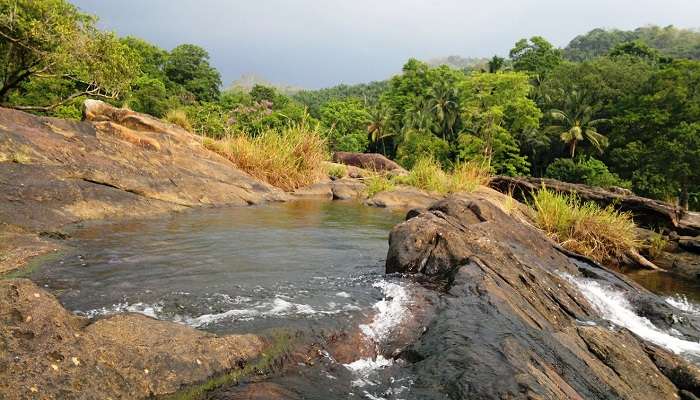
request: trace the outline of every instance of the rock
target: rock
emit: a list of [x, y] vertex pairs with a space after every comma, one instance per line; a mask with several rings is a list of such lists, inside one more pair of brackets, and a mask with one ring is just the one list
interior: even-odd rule
[[332, 194], [334, 199], [341, 200], [356, 199], [365, 197], [366, 185], [357, 179], [353, 179], [343, 178], [332, 182]]
[[398, 171], [405, 171], [403, 168], [393, 161], [380, 154], [374, 153], [363, 153], [341, 152], [337, 152], [333, 154], [333, 160], [334, 162], [361, 168], [368, 170], [377, 172]]
[[[63, 226], [84, 220], [120, 217], [141, 217], [198, 206], [217, 205], [245, 205], [287, 199], [287, 194], [236, 169], [231, 162], [202, 147], [200, 138], [178, 127], [132, 111], [115, 108], [105, 103], [92, 100], [86, 102], [85, 113], [87, 120], [82, 122], [37, 116], [14, 110], [0, 108], [0, 223], [17, 227], [27, 233], [58, 230]], [[17, 264], [0, 262], [0, 270]]]
[[521, 200], [527, 200], [531, 198], [531, 193], [545, 186], [549, 189], [559, 192], [578, 195], [582, 200], [595, 202], [604, 207], [612, 205], [618, 210], [631, 212], [636, 223], [643, 227], [651, 229], [666, 229], [675, 231], [683, 235], [700, 236], [700, 213], [694, 212], [684, 212], [677, 206], [664, 202], [634, 195], [620, 190], [612, 191], [601, 188], [563, 182], [552, 179], [538, 178], [516, 178], [504, 176], [495, 176], [490, 183], [491, 187], [503, 193], [513, 192], [513, 196]]
[[700, 236], [696, 237], [680, 237], [678, 240], [678, 244], [681, 248], [685, 250], [696, 254], [700, 254]]
[[293, 192], [294, 196], [311, 197], [317, 197], [330, 199], [333, 198], [333, 182], [329, 180], [315, 183], [309, 186], [298, 189]]
[[140, 399], [173, 393], [185, 385], [199, 383], [214, 375], [239, 368], [262, 352], [264, 344], [260, 338], [250, 335], [215, 336], [175, 323], [160, 321], [139, 314], [124, 314], [108, 317], [92, 323], [65, 310], [54, 297], [28, 280], [13, 279], [0, 282], [0, 399], [44, 398], [62, 399], [117, 398]]
[[437, 196], [439, 195], [432, 194], [410, 187], [401, 187], [394, 190], [381, 192], [370, 198], [364, 203], [368, 205], [383, 208], [400, 208], [404, 209], [421, 208], [425, 208], [441, 197]]
[[[404, 357], [416, 379], [414, 389], [426, 398], [595, 399], [677, 399], [682, 389], [697, 395], [699, 391], [690, 385], [683, 386], [664, 360], [649, 355], [655, 351], [668, 355], [667, 351], [644, 341], [626, 329], [610, 326], [574, 283], [574, 279], [592, 279], [626, 293], [632, 304], [644, 303], [648, 314], [670, 316], [658, 321], [660, 329], [683, 329], [690, 341], [699, 337], [698, 320], [681, 326], [670, 317], [676, 312], [661, 299], [649, 293], [624, 277], [580, 256], [576, 256], [550, 241], [542, 232], [510, 215], [486, 196], [477, 193], [469, 195], [453, 195], [430, 206], [428, 210], [396, 226], [391, 233], [385, 272], [413, 274], [417, 280], [443, 293], [440, 305], [420, 339], [407, 349]], [[694, 380], [700, 376], [695, 369], [686, 369]]]

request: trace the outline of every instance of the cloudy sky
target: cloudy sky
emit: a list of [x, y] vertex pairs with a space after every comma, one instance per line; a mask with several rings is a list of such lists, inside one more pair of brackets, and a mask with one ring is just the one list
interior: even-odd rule
[[538, 34], [563, 47], [572, 37], [598, 27], [629, 29], [650, 24], [700, 28], [700, 0], [356, 0], [71, 0], [83, 10], [99, 16], [101, 27], [126, 35], [139, 36], [167, 49], [182, 43], [199, 44], [210, 52], [212, 63], [221, 71], [225, 86], [245, 73], [254, 73], [274, 82], [313, 88], [383, 79], [398, 71], [409, 57], [427, 59], [451, 55], [486, 57], [496, 53], [505, 55], [517, 39]]

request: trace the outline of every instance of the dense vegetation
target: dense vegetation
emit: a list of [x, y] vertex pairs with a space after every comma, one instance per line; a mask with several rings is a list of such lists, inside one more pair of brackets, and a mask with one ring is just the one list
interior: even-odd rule
[[409, 168], [428, 159], [450, 172], [467, 163], [486, 166], [498, 174], [547, 176], [595, 185], [629, 187], [639, 194], [669, 200], [697, 209], [700, 202], [700, 61], [700, 33], [669, 27], [645, 27], [630, 32], [595, 30], [574, 39], [565, 49], [558, 49], [542, 37], [518, 40], [506, 57], [495, 56], [487, 63], [451, 58], [431, 64], [412, 59], [405, 64], [401, 73], [386, 81], [301, 92], [288, 96], [268, 86], [256, 85], [250, 90], [223, 90], [219, 72], [209, 64], [209, 54], [198, 45], [184, 44], [167, 51], [135, 37], [122, 38], [95, 28], [95, 20], [64, 0], [0, 0], [0, 56], [7, 61], [1, 70], [0, 104], [52, 116], [79, 118], [83, 98], [93, 97], [159, 117], [217, 141], [222, 146], [244, 148], [238, 137], [272, 144], [271, 135], [282, 134], [300, 126], [322, 138], [332, 150], [381, 152]]

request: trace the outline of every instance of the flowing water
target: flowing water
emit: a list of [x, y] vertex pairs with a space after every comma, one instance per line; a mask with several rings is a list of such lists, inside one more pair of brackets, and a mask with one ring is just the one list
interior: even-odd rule
[[[318, 201], [309, 200], [244, 208], [201, 209], [154, 219], [84, 226], [74, 232], [71, 242], [75, 250], [35, 271], [31, 279], [55, 292], [66, 308], [82, 315], [94, 317], [123, 312], [135, 312], [217, 333], [266, 333], [278, 328], [301, 331], [307, 337], [321, 337], [327, 332], [361, 332], [363, 339], [375, 346], [405, 317], [411, 284], [401, 278], [384, 276], [384, 263], [388, 247], [388, 233], [403, 217], [403, 213], [363, 206], [358, 203]], [[391, 369], [393, 362], [381, 356], [363, 358], [358, 354], [357, 359], [344, 364], [328, 357], [326, 370], [315, 368], [297, 384], [285, 382], [312, 398], [335, 391], [340, 399], [357, 392], [358, 398], [380, 398], [372, 393], [406, 387]]]

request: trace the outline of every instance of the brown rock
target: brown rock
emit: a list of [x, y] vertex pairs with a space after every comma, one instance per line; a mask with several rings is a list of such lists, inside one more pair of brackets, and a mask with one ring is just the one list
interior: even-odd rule
[[301, 188], [294, 191], [293, 194], [297, 196], [308, 197], [317, 197], [331, 199], [333, 198], [333, 186], [332, 181], [328, 180], [324, 182], [318, 182], [306, 187]]
[[73, 315], [64, 309], [54, 297], [26, 279], [0, 280], [0, 398], [11, 399], [45, 398], [52, 399], [132, 398], [136, 399], [173, 393], [184, 385], [201, 382], [215, 374], [238, 368], [248, 360], [257, 356], [263, 349], [263, 341], [254, 335], [243, 335], [218, 337], [175, 323], [159, 321], [142, 315], [126, 314], [109, 317], [90, 324], [88, 320]]
[[365, 197], [366, 185], [360, 181], [356, 179], [343, 178], [338, 180], [333, 181], [332, 186], [333, 199], [344, 200], [361, 198]]
[[440, 198], [440, 196], [409, 187], [401, 187], [394, 190], [381, 192], [366, 201], [365, 203], [370, 206], [385, 208], [399, 208], [404, 209], [421, 208], [425, 208]]
[[333, 160], [334, 162], [378, 172], [395, 171], [405, 171], [402, 167], [393, 161], [380, 154], [374, 153], [363, 153], [341, 152], [337, 152], [333, 154]]

